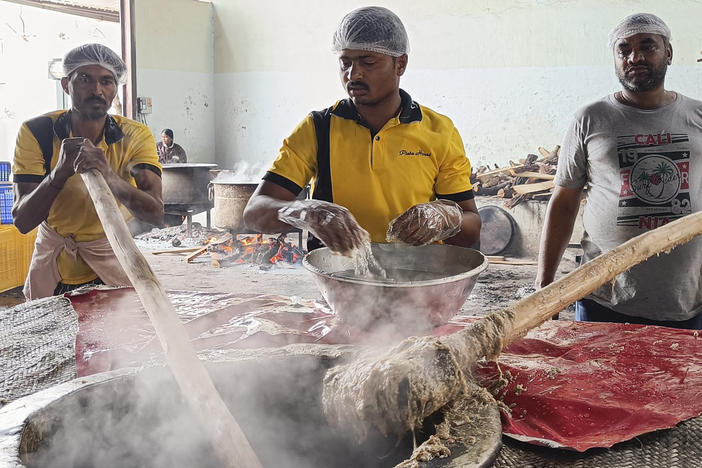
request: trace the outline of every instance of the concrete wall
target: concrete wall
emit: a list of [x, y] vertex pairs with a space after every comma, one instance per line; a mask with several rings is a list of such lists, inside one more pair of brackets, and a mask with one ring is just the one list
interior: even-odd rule
[[171, 128], [174, 132], [174, 140], [186, 150], [189, 162], [215, 162], [215, 99], [213, 73], [214, 69], [214, 41], [213, 12], [211, 4], [192, 0], [135, 0], [135, 31], [137, 74], [137, 96], [152, 97], [153, 113], [146, 115], [148, 125], [158, 142], [162, 128]]
[[[673, 30], [674, 61], [668, 75], [667, 86], [693, 97], [702, 97], [702, 65], [695, 63], [702, 45], [697, 22], [702, 15], [702, 2], [691, 0], [620, 0], [494, 0], [488, 1], [442, 0], [431, 2], [416, 0], [386, 0], [373, 3], [389, 7], [401, 17], [409, 33], [411, 49], [409, 67], [401, 85], [419, 102], [451, 116], [462, 135], [469, 156], [474, 164], [495, 163], [502, 165], [536, 151], [538, 146], [552, 147], [559, 143], [571, 115], [578, 107], [619, 88], [613, 72], [612, 57], [605, 44], [608, 30], [625, 15], [644, 10], [660, 15]], [[217, 162], [224, 167], [231, 167], [241, 160], [266, 167], [275, 157], [283, 139], [310, 110], [323, 108], [346, 96], [339, 83], [336, 60], [330, 51], [330, 39], [337, 23], [344, 13], [363, 4], [353, 0], [302, 0], [298, 2], [277, 1], [213, 0], [215, 33], [214, 42]]]

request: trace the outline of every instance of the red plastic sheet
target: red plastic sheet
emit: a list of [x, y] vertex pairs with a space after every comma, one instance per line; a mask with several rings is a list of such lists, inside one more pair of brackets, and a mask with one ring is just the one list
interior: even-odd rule
[[[669, 427], [702, 413], [702, 345], [696, 332], [649, 326], [550, 321], [503, 351], [498, 364], [488, 363], [477, 366], [474, 374], [486, 387], [508, 371], [512, 378], [497, 395], [512, 412], [503, 414], [503, 432], [509, 436], [535, 444], [584, 450], [594, 447], [607, 447], [646, 432]], [[339, 324], [326, 306], [314, 301], [272, 295], [250, 296], [170, 290], [169, 294], [197, 350], [281, 346], [293, 343], [310, 342], [338, 344], [364, 342], [366, 334]], [[76, 349], [79, 376], [122, 367], [139, 365], [160, 354], [160, 345], [134, 291], [130, 289], [98, 290], [69, 297], [80, 318]], [[461, 317], [433, 331], [438, 336], [456, 332], [476, 318]]]

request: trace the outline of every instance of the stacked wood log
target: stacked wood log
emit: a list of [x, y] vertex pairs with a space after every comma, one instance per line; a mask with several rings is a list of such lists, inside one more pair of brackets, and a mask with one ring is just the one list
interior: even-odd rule
[[540, 156], [535, 154], [529, 154], [518, 162], [510, 161], [507, 167], [494, 167], [482, 166], [478, 167], [471, 177], [475, 194], [482, 196], [494, 196], [509, 199], [503, 206], [511, 208], [524, 201], [532, 199], [541, 200], [548, 200], [553, 192], [555, 175], [556, 171], [560, 146], [557, 145], [551, 152], [543, 147], [538, 148]]

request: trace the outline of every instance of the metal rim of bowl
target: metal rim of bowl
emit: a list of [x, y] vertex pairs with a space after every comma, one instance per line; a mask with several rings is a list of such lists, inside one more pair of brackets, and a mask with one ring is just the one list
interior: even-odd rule
[[[444, 284], [462, 280], [473, 276], [477, 276], [487, 268], [489, 264], [487, 257], [478, 250], [472, 249], [483, 257], [483, 262], [470, 270], [457, 274], [436, 279], [416, 281], [400, 282], [387, 282], [380, 280], [354, 278], [343, 276], [336, 276], [332, 273], [324, 271], [309, 262], [309, 256], [321, 251], [329, 251], [328, 247], [323, 247], [307, 253], [303, 258], [302, 265], [309, 271], [317, 275], [341, 282], [363, 285], [367, 285], [380, 286], [394, 288], [405, 288], [415, 286], [420, 287]], [[468, 248], [457, 246], [449, 246], [452, 248]], [[413, 247], [408, 245], [407, 248]]]

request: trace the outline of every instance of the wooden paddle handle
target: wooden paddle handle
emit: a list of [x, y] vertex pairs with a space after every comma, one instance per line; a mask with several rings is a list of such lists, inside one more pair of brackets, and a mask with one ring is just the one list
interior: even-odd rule
[[570, 304], [592, 292], [604, 284], [615, 279], [617, 275], [652, 256], [663, 252], [667, 253], [676, 246], [687, 242], [702, 232], [702, 212], [696, 212], [633, 238], [581, 266], [570, 273], [531, 295], [506, 308], [514, 314], [513, 325], [504, 338], [504, 346], [522, 337], [529, 330], [541, 324]]
[[163, 288], [144, 257], [136, 246], [114, 197], [103, 177], [98, 171], [92, 170], [80, 174], [91, 197], [107, 237], [119, 261], [133, 285], [153, 325], [166, 354], [167, 361], [184, 396], [194, 413], [200, 417], [203, 429], [207, 431], [214, 448], [225, 466], [236, 467], [262, 467], [248, 441], [219, 395], [209, 375], [198, 358], [185, 330]]

